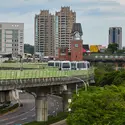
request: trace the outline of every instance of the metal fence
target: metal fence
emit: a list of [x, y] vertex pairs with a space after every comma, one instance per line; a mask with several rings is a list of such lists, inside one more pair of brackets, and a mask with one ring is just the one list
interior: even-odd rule
[[56, 69], [53, 68], [51, 69], [35, 70], [22, 70], [24, 71], [18, 70], [0, 70], [0, 77], [1, 81], [3, 79], [23, 79], [38, 78], [42, 78], [57, 77], [67, 77], [76, 76], [80, 76], [85, 75], [89, 77], [92, 74], [94, 74], [94, 68], [90, 68], [89, 70], [72, 70], [60, 71]]

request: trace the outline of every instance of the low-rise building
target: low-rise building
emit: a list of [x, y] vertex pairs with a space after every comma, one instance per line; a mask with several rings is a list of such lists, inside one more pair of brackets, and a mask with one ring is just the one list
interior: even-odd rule
[[18, 57], [18, 55], [23, 55], [24, 51], [24, 23], [0, 23], [0, 53], [11, 53], [13, 57]]

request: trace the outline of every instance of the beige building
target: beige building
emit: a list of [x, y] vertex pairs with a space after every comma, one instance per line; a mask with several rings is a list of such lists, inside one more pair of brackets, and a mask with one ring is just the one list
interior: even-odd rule
[[49, 10], [41, 10], [40, 13], [41, 14], [35, 15], [35, 38], [34, 36], [35, 40], [34, 39], [35, 43], [35, 53], [38, 53], [43, 56], [54, 56], [55, 54], [55, 30], [54, 32], [55, 28], [55, 16], [49, 13]]
[[7, 23], [3, 22], [3, 24], [1, 21], [0, 26], [0, 53], [7, 54], [12, 54], [13, 57], [18, 57], [18, 55], [23, 55], [24, 51], [24, 23]]
[[61, 10], [58, 12], [56, 12], [56, 16], [58, 17], [58, 46], [61, 47], [68, 47], [70, 52], [71, 49], [71, 46], [70, 41], [72, 38], [71, 34], [73, 23], [76, 23], [76, 12], [72, 12], [74, 11], [70, 10], [70, 7], [61, 7]]

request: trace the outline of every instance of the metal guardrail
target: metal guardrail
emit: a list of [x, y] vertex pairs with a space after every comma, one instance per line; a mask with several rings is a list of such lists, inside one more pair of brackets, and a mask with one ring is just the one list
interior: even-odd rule
[[110, 55], [86, 55], [85, 54], [84, 59], [97, 59], [110, 60], [125, 60], [125, 56], [121, 56], [115, 55], [116, 56]]
[[82, 81], [78, 79], [76, 79], [76, 77], [81, 79], [85, 81], [90, 81], [94, 79], [94, 75], [92, 73], [91, 75], [87, 76], [89, 75], [85, 75], [77, 76], [79, 75], [68, 77], [60, 77], [56, 78], [58, 77], [52, 78], [39, 78], [27, 79], [13, 80], [15, 79], [7, 80], [1, 80], [0, 83], [0, 91], [9, 90], [24, 88], [39, 87], [51, 86], [56, 85], [56, 86], [58, 85], [69, 84], [78, 83]]
[[0, 86], [22, 86], [22, 85], [24, 86], [30, 84], [32, 85], [36, 83], [39, 84], [47, 84], [47, 85], [51, 84], [55, 82], [59, 82], [59, 84], [62, 80], [62, 82], [65, 81], [73, 81], [77, 80], [73, 77], [78, 77], [84, 79], [92, 79], [94, 75], [94, 69], [92, 67], [92, 69], [87, 71], [81, 70], [76, 71], [78, 70], [76, 70], [72, 72], [68, 71], [64, 71], [62, 74], [58, 74], [60, 73], [58, 72], [57, 71], [58, 77], [57, 76], [53, 77], [55, 76], [52, 77], [51, 75], [47, 77], [31, 78], [26, 78], [14, 79], [14, 77], [10, 79], [0, 79]]

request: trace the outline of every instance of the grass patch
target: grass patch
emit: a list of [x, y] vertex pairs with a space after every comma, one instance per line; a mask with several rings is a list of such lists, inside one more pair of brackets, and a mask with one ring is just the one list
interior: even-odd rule
[[19, 104], [18, 103], [10, 107], [4, 107], [3, 105], [3, 108], [0, 108], [0, 115], [4, 114], [13, 110], [17, 108], [18, 106], [19, 108]]
[[48, 125], [58, 122], [67, 118], [68, 114], [68, 112], [60, 112], [62, 113], [58, 113], [57, 116], [53, 117], [55, 116], [50, 116], [48, 117], [48, 121], [46, 122], [35, 122], [35, 121], [30, 123], [24, 124], [27, 125]]

